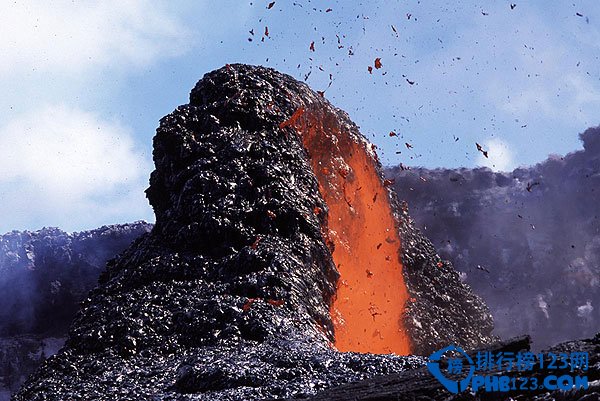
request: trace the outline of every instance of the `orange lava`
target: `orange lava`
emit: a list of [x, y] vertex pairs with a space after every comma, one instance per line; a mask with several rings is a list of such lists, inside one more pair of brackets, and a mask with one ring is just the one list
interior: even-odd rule
[[338, 282], [335, 298], [330, 310], [335, 328], [335, 345], [338, 350], [380, 354], [394, 353], [400, 355], [410, 354], [410, 341], [403, 325], [403, 315], [408, 293], [404, 282], [400, 257], [400, 238], [396, 228], [385, 186], [376, 169], [374, 157], [366, 151], [364, 143], [357, 143], [342, 129], [326, 118], [317, 118], [307, 113], [297, 127], [309, 155], [312, 168], [318, 180], [320, 191], [329, 208], [328, 221], [328, 236], [334, 246], [333, 257], [341, 276]]

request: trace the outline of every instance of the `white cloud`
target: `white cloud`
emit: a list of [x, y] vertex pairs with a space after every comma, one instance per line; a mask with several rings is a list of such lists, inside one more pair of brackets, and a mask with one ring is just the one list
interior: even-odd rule
[[477, 164], [481, 166], [485, 166], [495, 171], [508, 171], [513, 169], [515, 165], [512, 152], [506, 142], [498, 138], [493, 138], [486, 141], [482, 144], [483, 149], [489, 153], [487, 158], [480, 152], [478, 156]]
[[144, 195], [151, 164], [136, 147], [133, 133], [123, 125], [82, 110], [80, 104], [89, 110], [96, 107], [109, 115], [118, 115], [101, 103], [108, 95], [108, 102], [118, 104], [119, 100], [110, 97], [119, 79], [111, 80], [111, 73], [126, 78], [140, 69], [184, 52], [191, 36], [181, 19], [181, 12], [167, 3], [146, 0], [54, 1], [31, 0], [0, 2], [0, 80], [4, 95], [0, 103], [0, 232], [15, 229], [36, 229], [45, 226], [56, 226], [68, 230], [88, 229], [104, 224], [154, 218]]
[[125, 216], [137, 215], [141, 218], [150, 218], [151, 214], [143, 197], [143, 192], [151, 166], [138, 151], [128, 130], [115, 123], [103, 121], [95, 115], [65, 106], [48, 106], [17, 118], [0, 128], [0, 205], [0, 232], [15, 228], [35, 229], [45, 225], [59, 226], [68, 230], [91, 228], [98, 225], [117, 222]]
[[171, 55], [181, 51], [183, 42], [188, 36], [178, 20], [160, 7], [160, 3], [143, 0], [116, 0], [76, 2], [68, 0], [48, 1], [0, 1], [0, 73], [7, 74], [37, 71], [68, 73], [78, 72], [94, 66], [133, 65], [144, 65], [163, 55]]

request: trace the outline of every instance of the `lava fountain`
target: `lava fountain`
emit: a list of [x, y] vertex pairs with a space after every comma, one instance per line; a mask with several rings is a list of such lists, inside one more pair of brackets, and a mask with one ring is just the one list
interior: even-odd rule
[[400, 246], [401, 241], [393, 214], [386, 185], [376, 168], [377, 162], [373, 146], [354, 136], [334, 119], [327, 117], [326, 113], [301, 107], [282, 126], [293, 125], [300, 135], [319, 185], [319, 190], [328, 207], [327, 227], [323, 227], [324, 237], [329, 239], [333, 259], [340, 275], [336, 288], [336, 293], [330, 310], [335, 330], [335, 345], [338, 350], [380, 354], [393, 353], [407, 356], [411, 350], [409, 337], [403, 324], [405, 308], [409, 295], [403, 278]]

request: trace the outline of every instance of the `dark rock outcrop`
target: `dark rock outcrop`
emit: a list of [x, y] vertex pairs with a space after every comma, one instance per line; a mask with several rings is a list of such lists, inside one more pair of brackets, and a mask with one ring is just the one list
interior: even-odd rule
[[142, 222], [130, 224], [107, 226], [94, 230], [70, 234], [55, 228], [46, 228], [33, 232], [11, 232], [0, 236], [0, 400], [8, 399], [10, 393], [18, 389], [28, 375], [34, 372], [44, 359], [54, 353], [63, 345], [68, 329], [81, 301], [97, 283], [97, 278], [109, 259], [126, 249], [132, 241], [141, 235], [150, 231], [152, 226]]
[[[527, 379], [525, 389], [517, 389], [504, 392], [493, 391], [487, 392], [484, 388], [474, 391], [470, 388], [457, 394], [451, 394], [429, 372], [426, 367], [352, 383], [329, 389], [313, 397], [309, 401], [388, 401], [409, 400], [432, 401], [440, 400], [449, 401], [493, 401], [504, 400], [523, 401], [527, 400], [544, 401], [590, 401], [600, 399], [600, 332], [593, 338], [566, 342], [544, 351], [544, 366], [548, 366], [553, 359], [548, 354], [558, 355], [562, 353], [583, 352], [589, 356], [587, 369], [574, 368], [570, 365], [552, 369], [542, 368], [537, 364], [531, 371], [519, 372], [493, 371], [485, 374], [491, 376], [499, 376], [504, 375], [520, 379], [519, 383], [523, 383]], [[544, 388], [530, 389], [533, 377], [540, 385], [549, 374], [558, 377], [565, 375], [586, 377], [589, 384], [588, 389], [551, 390]], [[481, 352], [504, 353], [516, 353], [530, 350], [529, 336], [498, 343], [485, 348]], [[470, 352], [472, 359], [476, 360], [476, 352]], [[464, 375], [454, 376], [464, 378]]]
[[[152, 232], [135, 242], [127, 251], [110, 263], [74, 321], [65, 347], [30, 378], [14, 400], [115, 399], [239, 400], [294, 397], [311, 394], [334, 385], [414, 368], [424, 363], [421, 357], [341, 353], [333, 349], [334, 333], [329, 309], [336, 289], [337, 271], [322, 231], [327, 222], [327, 209], [301, 140], [292, 127], [279, 127], [303, 106], [314, 111], [325, 121], [332, 121], [366, 149], [366, 143], [349, 117], [299, 81], [270, 69], [233, 64], [206, 75], [191, 92], [190, 102], [162, 119], [154, 141], [154, 170], [147, 194], [157, 216]], [[416, 354], [423, 354], [451, 341], [469, 349], [491, 341], [492, 318], [480, 299], [472, 294], [449, 264], [438, 259], [430, 242], [417, 232], [389, 189], [386, 194], [395, 208], [397, 227], [401, 234], [405, 281], [412, 299], [404, 318]]]

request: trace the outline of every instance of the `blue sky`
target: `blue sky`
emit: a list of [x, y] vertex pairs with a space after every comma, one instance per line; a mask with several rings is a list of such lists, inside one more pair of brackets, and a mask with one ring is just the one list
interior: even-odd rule
[[[109, 0], [100, 2], [54, 1], [3, 2], [0, 8], [0, 89], [0, 231], [58, 226], [69, 231], [140, 219], [154, 219], [143, 193], [151, 167], [151, 142], [159, 119], [187, 100], [189, 91], [204, 73], [229, 63], [240, 62], [270, 66], [304, 80], [316, 90], [323, 90], [335, 105], [346, 110], [370, 140], [379, 146], [383, 164], [421, 165], [428, 167], [486, 166], [500, 171], [541, 161], [551, 154], [563, 154], [581, 148], [576, 135], [587, 127], [600, 124], [600, 24], [600, 4], [596, 1], [447, 1], [379, 1], [279, 0], [268, 10], [269, 1], [179, 1]], [[476, 150], [475, 141], [490, 152], [487, 160]], [[381, 58], [382, 69], [367, 70], [376, 58]], [[270, 33], [263, 41], [266, 26]]]

